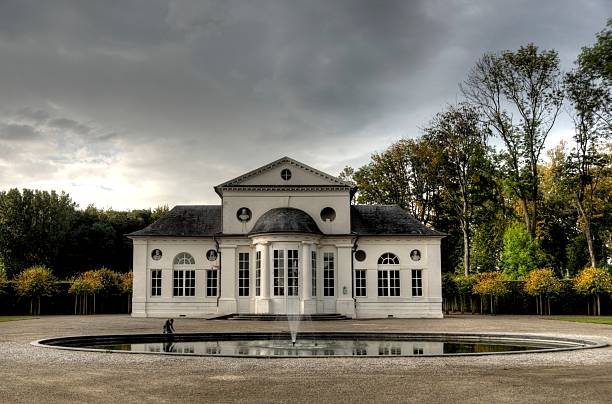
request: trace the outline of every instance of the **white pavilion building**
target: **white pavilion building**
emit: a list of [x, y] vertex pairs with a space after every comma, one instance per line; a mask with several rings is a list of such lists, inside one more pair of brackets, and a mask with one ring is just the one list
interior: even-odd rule
[[128, 235], [133, 241], [133, 317], [206, 317], [238, 313], [269, 314], [314, 314], [337, 313], [354, 318], [410, 317], [415, 318], [441, 318], [442, 314], [440, 243], [444, 235], [426, 227], [397, 205], [350, 205], [356, 188], [351, 184], [292, 159], [285, 157], [214, 187], [221, 200], [221, 205], [178, 206], [148, 227]]

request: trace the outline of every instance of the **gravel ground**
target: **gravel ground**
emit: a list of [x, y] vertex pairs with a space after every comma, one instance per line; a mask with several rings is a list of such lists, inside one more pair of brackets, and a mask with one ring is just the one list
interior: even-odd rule
[[[164, 356], [137, 354], [101, 353], [66, 351], [31, 346], [30, 341], [53, 336], [90, 334], [160, 332], [163, 319], [139, 319], [118, 315], [114, 316], [52, 316], [35, 319], [0, 323], [0, 401], [13, 403], [52, 402], [70, 403], [95, 402], [256, 402], [487, 402], [612, 402], [612, 347], [567, 352], [468, 357], [452, 357], [267, 359]], [[306, 331], [394, 331], [501, 332], [558, 336], [591, 339], [612, 343], [612, 326], [563, 322], [532, 316], [466, 316], [449, 316], [441, 320], [355, 320], [335, 322], [302, 322], [299, 329]], [[175, 319], [176, 332], [237, 331], [287, 331], [287, 324], [281, 322]]]

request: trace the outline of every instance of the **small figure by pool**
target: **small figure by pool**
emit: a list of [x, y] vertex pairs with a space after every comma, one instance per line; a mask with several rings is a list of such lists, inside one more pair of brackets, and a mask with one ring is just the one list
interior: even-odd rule
[[173, 324], [174, 320], [171, 318], [165, 321], [163, 328], [163, 333], [166, 334], [173, 334], [175, 331]]

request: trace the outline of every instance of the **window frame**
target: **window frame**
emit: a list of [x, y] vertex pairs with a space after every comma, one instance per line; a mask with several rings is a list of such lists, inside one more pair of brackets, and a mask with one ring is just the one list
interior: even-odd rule
[[[423, 269], [411, 269], [411, 297], [422, 297], [424, 289], [423, 282]], [[418, 275], [419, 276], [415, 276], [415, 274]]]
[[206, 269], [206, 297], [218, 297], [218, 269]]
[[335, 252], [323, 252], [323, 297], [336, 297], [335, 288]]
[[401, 296], [400, 277], [400, 272], [399, 268], [390, 268], [379, 268], [377, 272], [377, 277], [378, 281], [377, 286], [378, 297], [397, 297]]
[[196, 284], [195, 283], [195, 276], [196, 272], [195, 269], [178, 269], [174, 268], [173, 271], [173, 297], [194, 297], [195, 295]]
[[311, 251], [311, 296], [316, 298], [317, 294], [317, 252], [315, 251]]
[[238, 252], [238, 297], [250, 297], [250, 252]]
[[150, 277], [151, 281], [151, 286], [150, 293], [151, 297], [161, 297], [162, 295], [162, 270], [160, 269], [151, 269], [151, 273]]
[[256, 251], [255, 256], [255, 296], [260, 298], [261, 294], [261, 251]]
[[355, 297], [367, 297], [367, 274], [366, 269], [355, 269]]

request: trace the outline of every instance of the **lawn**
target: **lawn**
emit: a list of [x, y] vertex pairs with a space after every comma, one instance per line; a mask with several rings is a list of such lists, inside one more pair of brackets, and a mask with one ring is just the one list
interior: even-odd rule
[[553, 320], [568, 321], [572, 322], [589, 323], [612, 325], [612, 316], [559, 316], [557, 317], [553, 317], [549, 319]]
[[32, 319], [36, 317], [28, 317], [10, 316], [0, 316], [0, 322], [11, 321], [23, 320]]

